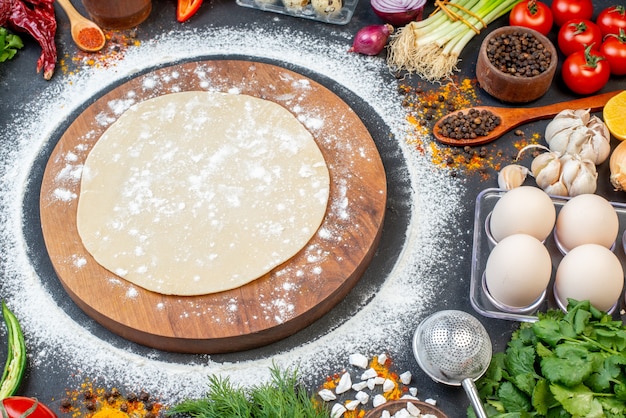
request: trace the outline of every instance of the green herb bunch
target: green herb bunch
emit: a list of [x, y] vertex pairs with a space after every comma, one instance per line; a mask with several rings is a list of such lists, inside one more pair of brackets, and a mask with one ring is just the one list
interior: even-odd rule
[[[588, 301], [569, 300], [567, 312], [551, 310], [539, 316], [539, 320], [533, 323], [522, 323], [514, 333], [505, 351], [495, 354], [485, 375], [477, 381], [477, 387], [489, 417], [508, 418], [547, 417], [608, 417], [626, 417], [626, 328], [621, 321], [616, 321], [609, 315], [592, 307]], [[468, 409], [468, 417], [475, 417], [472, 410]]]
[[0, 63], [13, 58], [17, 52], [17, 50], [23, 48], [23, 43], [20, 37], [14, 34], [10, 33], [6, 28], [0, 27]]
[[308, 393], [298, 376], [297, 372], [288, 370], [283, 371], [274, 365], [270, 370], [271, 378], [269, 382], [245, 388], [234, 385], [227, 377], [210, 376], [208, 392], [204, 398], [185, 400], [174, 406], [168, 411], [167, 415], [187, 416], [194, 418], [324, 418], [330, 417], [330, 413], [325, 405], [315, 401]]

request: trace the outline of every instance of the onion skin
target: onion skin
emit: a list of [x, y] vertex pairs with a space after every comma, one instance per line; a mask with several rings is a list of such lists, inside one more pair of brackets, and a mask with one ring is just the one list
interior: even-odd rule
[[374, 12], [384, 21], [395, 26], [402, 26], [407, 24], [412, 21], [418, 21], [422, 19], [423, 10], [426, 2], [425, 0], [371, 0], [370, 4]]
[[383, 25], [371, 25], [364, 27], [358, 31], [354, 38], [352, 46], [348, 51], [371, 56], [378, 55], [384, 48], [390, 35], [394, 29], [390, 24], [385, 24]]
[[413, 21], [417, 21], [421, 20], [423, 11], [419, 10], [400, 12], [391, 13], [374, 10], [375, 14], [381, 18], [384, 21], [395, 26], [402, 26], [407, 24]]

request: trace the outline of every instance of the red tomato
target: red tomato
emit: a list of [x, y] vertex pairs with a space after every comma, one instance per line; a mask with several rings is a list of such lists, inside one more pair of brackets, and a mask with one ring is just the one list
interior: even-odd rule
[[561, 26], [567, 21], [575, 18], [591, 20], [593, 13], [593, 7], [592, 0], [553, 0], [551, 7], [554, 20], [557, 26]]
[[612, 34], [607, 35], [599, 50], [606, 58], [610, 65], [611, 73], [615, 75], [626, 75], [626, 31], [622, 29], [620, 36]]
[[604, 36], [611, 34], [619, 35], [620, 28], [626, 31], [626, 7], [622, 5], [607, 7], [601, 11], [596, 19], [596, 23]]
[[550, 8], [545, 4], [539, 1], [533, 0], [523, 0], [515, 5], [512, 9], [509, 15], [509, 23], [513, 26], [520, 26], [530, 28], [536, 30], [546, 36], [550, 31], [553, 24], [553, 17]]
[[567, 57], [563, 63], [562, 68], [562, 76], [565, 83], [573, 92], [580, 94], [587, 95], [595, 92], [601, 89], [608, 81], [610, 77], [610, 66], [605, 57], [601, 55], [599, 51], [587, 47], [585, 50], [578, 51]]
[[179, 22], [183, 22], [187, 20], [196, 13], [202, 4], [203, 0], [177, 0], [177, 19]]
[[577, 51], [583, 50], [588, 46], [593, 46], [594, 49], [599, 49], [602, 42], [602, 35], [600, 29], [591, 21], [583, 19], [572, 19], [564, 24], [559, 30], [557, 39], [559, 48], [566, 57]]
[[45, 405], [35, 399], [26, 397], [16, 396], [11, 396], [2, 400], [2, 403], [6, 412], [7, 412], [8, 418], [18, 418], [22, 416], [33, 407], [36, 408], [27, 416], [30, 418], [57, 418], [56, 414]]

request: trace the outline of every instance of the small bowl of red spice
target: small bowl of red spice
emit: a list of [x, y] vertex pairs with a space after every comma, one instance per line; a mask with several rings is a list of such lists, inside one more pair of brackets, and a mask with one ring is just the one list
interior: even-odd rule
[[555, 46], [548, 38], [533, 29], [515, 26], [505, 26], [495, 30], [487, 35], [481, 45], [478, 56], [476, 68], [476, 74], [480, 87], [494, 97], [504, 102], [515, 103], [526, 103], [538, 99], [546, 93], [552, 83], [557, 68], [558, 58]]

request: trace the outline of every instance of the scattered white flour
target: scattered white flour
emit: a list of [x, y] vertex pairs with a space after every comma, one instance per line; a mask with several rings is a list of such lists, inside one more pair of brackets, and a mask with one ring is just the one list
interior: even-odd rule
[[[405, 143], [406, 131], [410, 130], [393, 77], [382, 77], [388, 70], [383, 59], [347, 53], [351, 40], [348, 35], [318, 39], [291, 29], [277, 27], [267, 30], [244, 26], [235, 28], [214, 28], [163, 34], [128, 50], [124, 59], [107, 68], [86, 68], [72, 75], [56, 74], [57, 80], [37, 96], [14, 108], [15, 114], [7, 117], [14, 122], [0, 133], [2, 144], [15, 144], [0, 150], [0, 246], [4, 262], [3, 280], [4, 297], [23, 323], [28, 344], [39, 349], [30, 353], [31, 368], [54, 362], [65, 364], [68, 375], [80, 370], [85, 376], [96, 376], [133, 387], [138, 385], [170, 402], [204, 394], [209, 373], [228, 374], [232, 382], [244, 384], [256, 383], [269, 377], [269, 368], [274, 363], [282, 367], [298, 367], [304, 376], [314, 376], [346, 362], [349, 354], [387, 352], [393, 358], [394, 354], [406, 349], [417, 317], [425, 315], [428, 301], [438, 294], [437, 279], [446, 273], [454, 248], [441, 233], [443, 227], [454, 230], [455, 216], [461, 208], [459, 182], [433, 166], [428, 158], [416, 153]], [[222, 56], [226, 52], [234, 55], [286, 63], [308, 69], [336, 82], [371, 106], [384, 121], [392, 135], [381, 140], [399, 141], [403, 154], [393, 158], [408, 160], [409, 179], [397, 179], [398, 172], [388, 173], [388, 181], [401, 180], [410, 186], [411, 201], [391, 201], [388, 206], [407, 207], [413, 216], [406, 234], [405, 244], [394, 267], [379, 289], [371, 289], [376, 296], [364, 295], [363, 306], [354, 316], [312, 341], [265, 358], [234, 362], [218, 362], [207, 356], [190, 356], [189, 363], [169, 363], [114, 346], [97, 338], [86, 327], [73, 321], [46, 291], [30, 262], [23, 234], [22, 204], [31, 166], [55, 130], [90, 97], [100, 92], [102, 86], [114, 85], [142, 69], [196, 57]], [[133, 101], [131, 97], [117, 103], [113, 113], [121, 112]], [[147, 78], [142, 86], [147, 89], [158, 88], [158, 81]], [[72, 199], [60, 189], [56, 192], [60, 199]], [[236, 313], [234, 306], [224, 306]]]

